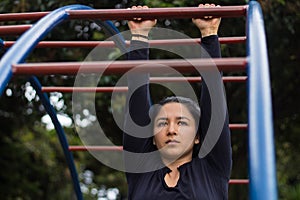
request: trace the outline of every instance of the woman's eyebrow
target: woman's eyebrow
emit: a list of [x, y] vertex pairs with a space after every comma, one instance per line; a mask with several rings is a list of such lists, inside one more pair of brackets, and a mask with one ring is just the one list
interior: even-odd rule
[[[189, 121], [192, 120], [190, 118], [183, 116], [179, 116], [175, 118], [177, 119], [175, 120], [180, 120], [185, 119]], [[165, 121], [169, 119], [166, 117], [159, 117], [161, 118], [157, 118], [156, 121], [156, 122], [162, 120], [160, 121]]]
[[191, 119], [187, 117], [183, 116], [176, 117], [177, 120], [185, 119], [190, 121]]
[[169, 118], [166, 117], [159, 117], [161, 118], [157, 118], [156, 121], [161, 121], [159, 120], [165, 121]]

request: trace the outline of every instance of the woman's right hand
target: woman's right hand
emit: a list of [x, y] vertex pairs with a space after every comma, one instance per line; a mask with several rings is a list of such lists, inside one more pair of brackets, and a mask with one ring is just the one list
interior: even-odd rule
[[[218, 29], [220, 24], [221, 18], [218, 17], [206, 16], [203, 18], [198, 18], [192, 19], [193, 23], [198, 27], [201, 33], [202, 37], [204, 37], [212, 35], [218, 35]], [[203, 8], [207, 8], [220, 7], [218, 4], [217, 6], [214, 4], [201, 4], [197, 7]]]
[[[142, 35], [148, 37], [148, 35], [153, 26], [155, 26], [155, 25], [157, 21], [156, 19], [152, 20], [144, 20], [141, 18], [135, 18], [134, 20], [128, 21], [128, 25], [131, 32], [131, 34]], [[148, 6], [132, 6], [131, 9], [149, 9]]]

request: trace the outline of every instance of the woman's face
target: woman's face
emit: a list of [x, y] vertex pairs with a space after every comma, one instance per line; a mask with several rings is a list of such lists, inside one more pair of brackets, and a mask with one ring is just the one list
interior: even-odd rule
[[159, 150], [163, 159], [172, 160], [172, 162], [179, 159], [186, 159], [191, 160], [192, 156], [193, 148], [194, 144], [198, 144], [200, 140], [196, 136], [196, 126], [195, 121], [192, 115], [186, 107], [186, 106], [180, 103], [173, 102], [163, 105], [154, 120], [154, 143]]

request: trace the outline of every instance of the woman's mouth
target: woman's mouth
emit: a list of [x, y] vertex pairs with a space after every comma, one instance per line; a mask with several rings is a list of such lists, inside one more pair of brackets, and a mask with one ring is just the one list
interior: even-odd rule
[[168, 140], [167, 139], [166, 144], [176, 144], [180, 143], [180, 142], [176, 140], [170, 140], [172, 139]]

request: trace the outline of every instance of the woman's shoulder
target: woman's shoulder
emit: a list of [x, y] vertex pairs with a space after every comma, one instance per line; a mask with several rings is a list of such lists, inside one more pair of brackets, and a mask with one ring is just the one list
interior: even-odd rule
[[203, 158], [196, 157], [191, 160], [191, 161], [184, 164], [178, 167], [178, 169], [181, 173], [185, 173], [202, 174], [215, 174], [215, 168], [211, 166], [211, 165], [207, 159]]

